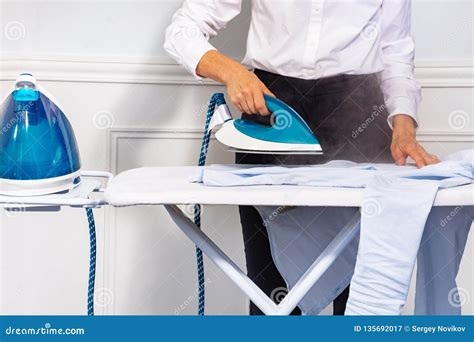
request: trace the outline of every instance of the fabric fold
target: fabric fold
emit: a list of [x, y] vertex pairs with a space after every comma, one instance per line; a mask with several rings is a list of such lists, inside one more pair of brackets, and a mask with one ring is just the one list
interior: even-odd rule
[[361, 231], [355, 269], [351, 282], [350, 292], [346, 310], [346, 315], [400, 315], [404, 307], [414, 266], [425, 224], [438, 189], [438, 182], [431, 180], [418, 180], [378, 176], [366, 187], [361, 214]]
[[[450, 232], [447, 239], [438, 229], [440, 217], [449, 217], [444, 207], [431, 208], [438, 190], [472, 183], [474, 166], [474, 150], [466, 150], [443, 158], [441, 163], [418, 169], [412, 166], [397, 166], [390, 164], [358, 164], [346, 161], [333, 161], [326, 164], [300, 167], [296, 166], [214, 165], [202, 168], [190, 181], [202, 183], [207, 186], [297, 185], [302, 186], [365, 188], [361, 212], [361, 230], [359, 242], [355, 241], [338, 257], [333, 265], [312, 288], [299, 305], [305, 314], [317, 314], [327, 305], [351, 282], [351, 287], [346, 313], [350, 315], [399, 315], [404, 308], [417, 255], [420, 261], [417, 278], [416, 313], [425, 314], [457, 314], [461, 307], [452, 301], [459, 296], [455, 279], [474, 213], [474, 208], [462, 208], [472, 215], [459, 215], [449, 220]], [[257, 206], [258, 210], [264, 221], [269, 235], [273, 258], [277, 267], [290, 288], [295, 284], [358, 208], [341, 208], [301, 207], [285, 210], [275, 207]], [[440, 271], [432, 268], [431, 259], [448, 279], [434, 279]], [[436, 248], [444, 248], [438, 258]], [[443, 261], [443, 256], [452, 259]], [[427, 233], [424, 226], [429, 226]]]

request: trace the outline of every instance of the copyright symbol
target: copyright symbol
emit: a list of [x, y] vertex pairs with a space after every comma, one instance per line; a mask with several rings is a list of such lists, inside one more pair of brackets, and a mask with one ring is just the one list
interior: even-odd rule
[[404, 327], [404, 331], [406, 332], [410, 332], [411, 328], [410, 330], [410, 325], [409, 327], [408, 325]]

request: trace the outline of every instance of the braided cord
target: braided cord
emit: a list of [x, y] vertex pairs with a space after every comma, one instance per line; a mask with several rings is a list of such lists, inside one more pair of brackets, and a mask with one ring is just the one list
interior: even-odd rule
[[[89, 270], [89, 276], [88, 289], [87, 304], [88, 316], [94, 316], [94, 291], [95, 283], [96, 261], [96, 233], [95, 222], [92, 208], [86, 208], [87, 217], [89, 226], [90, 247]], [[214, 93], [210, 100], [206, 117], [205, 127], [203, 136], [198, 163], [198, 166], [204, 166], [206, 160], [210, 139], [209, 127], [216, 105], [226, 104], [222, 93]], [[202, 250], [196, 246], [196, 256], [198, 276], [198, 315], [205, 315], [205, 276], [203, 256]], [[201, 206], [197, 203], [194, 207], [194, 222], [200, 229], [201, 225]]]
[[[202, 140], [198, 164], [198, 166], [204, 166], [206, 160], [210, 139], [211, 133], [209, 130], [210, 123], [215, 110], [215, 107], [225, 103], [224, 97], [222, 93], [214, 93], [209, 103], [207, 112], [204, 132]], [[203, 255], [201, 249], [196, 245], [196, 257], [198, 277], [198, 315], [205, 315], [205, 277]], [[200, 229], [201, 225], [201, 206], [198, 204], [194, 204], [194, 222]]]
[[89, 316], [94, 316], [94, 290], [95, 284], [96, 262], [96, 233], [95, 222], [92, 208], [86, 208], [86, 212], [89, 226], [90, 248], [89, 269], [88, 291], [87, 300], [87, 311]]

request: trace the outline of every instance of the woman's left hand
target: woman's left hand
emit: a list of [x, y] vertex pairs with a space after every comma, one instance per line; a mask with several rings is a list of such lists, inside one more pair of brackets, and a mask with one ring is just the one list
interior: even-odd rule
[[401, 114], [403, 115], [396, 115], [393, 120], [393, 131], [391, 148], [392, 156], [397, 165], [405, 165], [407, 157], [411, 157], [415, 162], [417, 167], [420, 168], [429, 165], [439, 163], [440, 161], [436, 155], [430, 154], [416, 141], [416, 137], [415, 122], [410, 116]]

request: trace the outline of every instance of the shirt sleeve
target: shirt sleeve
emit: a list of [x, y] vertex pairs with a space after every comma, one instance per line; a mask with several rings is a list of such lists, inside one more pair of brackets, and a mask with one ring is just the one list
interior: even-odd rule
[[216, 35], [219, 30], [224, 28], [228, 22], [240, 13], [241, 9], [241, 0], [185, 0], [181, 8], [173, 15], [172, 22], [166, 30], [164, 48], [166, 52], [180, 64], [183, 66], [198, 79], [201, 79], [196, 73], [196, 68], [200, 60], [205, 53], [211, 50], [217, 50], [209, 42], [210, 38]]
[[384, 63], [384, 69], [379, 75], [382, 91], [384, 95], [385, 101], [389, 114], [388, 120], [390, 127], [393, 127], [393, 117], [398, 114], [405, 114], [411, 116], [415, 121], [418, 127], [418, 119], [417, 114], [418, 106], [421, 101], [421, 89], [414, 76], [414, 66], [415, 48], [413, 39], [411, 35], [411, 1], [385, 0], [382, 5], [381, 45]]

